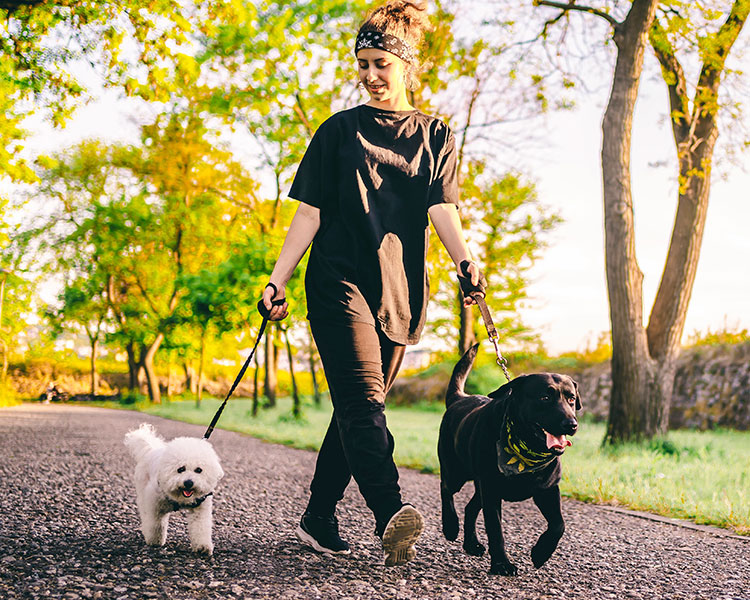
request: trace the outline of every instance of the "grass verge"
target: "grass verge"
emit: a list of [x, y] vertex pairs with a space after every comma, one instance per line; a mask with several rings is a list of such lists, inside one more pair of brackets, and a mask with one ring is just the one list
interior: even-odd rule
[[[731, 431], [674, 431], [667, 438], [642, 445], [626, 445], [615, 448], [601, 448], [601, 442], [605, 433], [603, 424], [584, 422], [563, 459], [562, 494], [589, 502], [616, 505], [733, 529], [740, 534], [750, 536], [750, 433]], [[281, 399], [274, 409], [263, 409], [253, 419], [250, 400], [231, 399], [217, 425], [221, 428], [241, 432], [267, 441], [317, 451], [330, 419], [331, 409], [326, 399], [320, 408], [309, 402], [304, 403], [302, 419], [292, 419], [290, 399]], [[432, 473], [439, 473], [436, 444], [443, 407], [438, 404], [416, 406], [391, 406], [387, 410], [388, 423], [396, 441], [395, 458], [397, 464]], [[147, 402], [139, 402], [129, 406], [107, 403], [102, 406], [128, 408], [163, 417], [207, 426], [219, 405], [219, 400], [208, 398], [197, 408], [194, 401], [182, 401], [152, 405]]]

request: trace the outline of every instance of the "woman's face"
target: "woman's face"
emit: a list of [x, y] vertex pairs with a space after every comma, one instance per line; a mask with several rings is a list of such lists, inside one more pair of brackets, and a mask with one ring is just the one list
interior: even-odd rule
[[373, 48], [364, 48], [357, 53], [358, 69], [359, 78], [372, 99], [376, 104], [387, 105], [396, 105], [405, 95], [405, 64], [403, 60], [387, 51]]

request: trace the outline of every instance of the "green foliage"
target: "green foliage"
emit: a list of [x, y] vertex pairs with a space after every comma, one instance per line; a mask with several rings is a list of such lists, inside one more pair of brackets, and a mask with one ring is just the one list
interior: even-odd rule
[[709, 327], [705, 332], [695, 331], [687, 338], [687, 347], [700, 346], [707, 346], [730, 345], [744, 343], [750, 340], [750, 334], [747, 329], [738, 330], [726, 326], [713, 332]]
[[53, 3], [37, 3], [12, 10], [0, 9], [0, 143], [0, 173], [19, 181], [31, 181], [35, 176], [19, 152], [26, 133], [20, 125], [24, 118], [39, 112], [55, 126], [63, 126], [74, 110], [91, 98], [91, 92], [83, 86], [74, 72], [83, 63], [90, 64], [107, 86], [118, 86], [130, 95], [137, 95], [149, 100], [167, 100], [173, 89], [195, 75], [195, 68], [186, 50], [208, 25], [209, 14], [215, 3], [210, 1], [199, 5], [160, 0], [144, 3], [139, 0], [124, 0], [117, 2], [84, 3], [71, 0], [64, 0]]
[[[469, 164], [462, 184], [461, 212], [464, 231], [475, 258], [480, 264], [489, 284], [487, 302], [493, 315], [501, 343], [511, 340], [518, 342], [530, 342], [535, 338], [521, 320], [519, 309], [526, 297], [526, 272], [540, 256], [545, 246], [544, 236], [560, 223], [559, 216], [552, 214], [538, 202], [534, 186], [516, 173], [506, 173], [500, 179], [487, 173], [483, 164], [474, 162]], [[433, 237], [431, 256], [433, 264], [431, 284], [435, 303], [455, 313], [458, 294], [454, 267]], [[458, 314], [452, 318], [436, 321], [440, 337], [457, 339]], [[478, 311], [474, 311], [475, 329], [478, 325]]]
[[15, 390], [7, 381], [5, 382], [0, 381], [0, 407], [4, 407], [13, 406], [21, 403], [21, 400], [18, 396]]
[[[40, 177], [34, 196], [45, 199], [44, 217], [16, 238], [27, 262], [66, 282], [60, 300], [47, 312], [68, 329], [100, 324], [111, 347], [134, 348], [141, 359], [149, 348], [162, 348], [168, 360], [193, 361], [203, 338], [208, 355], [241, 347], [258, 320], [254, 309], [295, 207], [281, 199], [314, 130], [333, 112], [361, 101], [352, 49], [354, 33], [370, 4], [364, 1], [171, 3], [159, 1], [143, 6], [128, 2], [89, 7], [65, 2], [45, 11], [40, 7], [16, 10], [7, 22], [3, 42], [12, 46], [26, 27], [27, 53], [16, 57], [6, 83], [58, 123], [89, 94], [69, 75], [69, 64], [86, 57], [103, 76], [106, 84], [153, 103], [156, 118], [142, 127], [141, 144], [123, 147], [89, 140], [50, 157], [39, 157], [29, 178]], [[419, 109], [444, 116], [456, 132], [461, 154], [461, 174], [467, 229], [471, 229], [472, 247], [492, 282], [491, 306], [502, 318], [498, 328], [510, 338], [528, 335], [516, 309], [524, 297], [524, 273], [544, 247], [543, 237], [558, 221], [537, 203], [533, 186], [519, 174], [495, 168], [493, 140], [502, 132], [502, 124], [533, 116], [546, 107], [549, 82], [511, 41], [519, 31], [511, 19], [466, 28], [460, 1], [440, 4], [432, 18], [436, 29], [425, 40], [423, 86], [411, 99]], [[437, 302], [455, 311], [455, 281], [443, 255], [431, 250]], [[305, 315], [302, 266], [286, 288], [294, 323]], [[252, 177], [222, 142], [230, 137], [248, 142], [256, 163]], [[68, 50], [44, 58], [39, 51], [61, 32], [73, 36]], [[453, 318], [435, 323], [439, 334], [455, 336]], [[34, 89], [27, 77], [47, 78]], [[306, 337], [298, 324], [291, 339]]]

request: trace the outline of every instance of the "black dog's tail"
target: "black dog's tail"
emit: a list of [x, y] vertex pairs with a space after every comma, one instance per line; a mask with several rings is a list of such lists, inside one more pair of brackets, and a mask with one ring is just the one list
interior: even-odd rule
[[480, 344], [476, 343], [467, 350], [454, 368], [449, 384], [446, 391], [446, 408], [450, 407], [454, 402], [466, 396], [464, 392], [464, 388], [466, 380], [472, 368]]

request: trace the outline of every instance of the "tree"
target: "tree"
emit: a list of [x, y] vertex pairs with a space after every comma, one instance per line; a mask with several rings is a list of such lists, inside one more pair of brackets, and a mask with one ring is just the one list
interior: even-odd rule
[[65, 287], [61, 295], [59, 309], [50, 311], [49, 315], [56, 323], [56, 329], [61, 330], [65, 328], [70, 329], [80, 327], [86, 335], [90, 345], [90, 395], [97, 395], [99, 380], [97, 370], [97, 361], [100, 343], [101, 343], [105, 325], [109, 315], [109, 308], [105, 296], [105, 287], [100, 283], [82, 278]]
[[160, 390], [154, 367], [154, 360], [167, 332], [169, 323], [183, 299], [184, 291], [180, 284], [181, 278], [222, 260], [234, 240], [245, 237], [254, 184], [229, 152], [213, 141], [202, 122], [195, 115], [171, 114], [144, 128], [144, 145], [140, 148], [110, 148], [86, 142], [41, 169], [42, 190], [59, 212], [47, 215], [42, 225], [31, 230], [28, 237], [42, 239], [51, 269], [66, 270], [73, 264], [93, 263], [100, 274], [96, 279], [105, 286], [107, 300], [118, 327], [118, 336], [127, 348], [131, 366], [131, 385], [138, 368], [144, 368], [150, 396], [154, 402], [160, 401]]
[[62, 127], [76, 108], [91, 99], [91, 92], [72, 71], [83, 63], [90, 64], [106, 87], [118, 87], [129, 95], [161, 100], [191, 66], [183, 59], [189, 46], [211, 23], [210, 13], [214, 3], [210, 1], [199, 5], [158, 0], [147, 3], [136, 0], [90, 3], [67, 0], [48, 2], [30, 0], [0, 2], [0, 148], [0, 174], [17, 181], [34, 181], [34, 173], [20, 151], [27, 133], [20, 124], [31, 114], [41, 114], [56, 127]]
[[[562, 12], [548, 24], [573, 11], [589, 12], [606, 20], [612, 28], [617, 55], [611, 92], [603, 122], [602, 166], [604, 189], [606, 264], [612, 331], [612, 372], [613, 384], [606, 441], [612, 443], [651, 437], [666, 433], [677, 355], [698, 261], [709, 193], [712, 156], [717, 134], [718, 94], [726, 58], [747, 18], [750, 4], [747, 0], [736, 0], [716, 32], [687, 17], [692, 3], [633, 0], [625, 19], [618, 20], [606, 10], [569, 3], [535, 0], [536, 5], [556, 8]], [[643, 323], [642, 275], [635, 254], [633, 203], [630, 185], [630, 160], [632, 120], [645, 49], [650, 42], [659, 60], [669, 92], [670, 112], [679, 165], [679, 196], [672, 237], [659, 290], [646, 327]], [[684, 69], [677, 58], [676, 41], [690, 31], [702, 62], [691, 105]], [[699, 5], [696, 9], [705, 21], [717, 20], [719, 13]]]
[[[209, 108], [237, 127], [245, 127], [255, 142], [262, 160], [259, 166], [273, 182], [273, 209], [262, 228], [272, 232], [281, 228], [277, 209], [283, 185], [289, 181], [315, 128], [334, 111], [360, 100], [352, 50], [350, 42], [370, 3], [333, 1], [245, 4], [244, 18], [223, 24], [208, 46], [203, 65], [210, 73], [229, 73], [229, 88], [220, 85], [210, 97]], [[475, 190], [493, 191], [493, 181], [500, 182], [506, 174], [489, 159], [498, 153], [490, 141], [500, 136], [504, 125], [534, 116], [547, 106], [543, 77], [529, 76], [522, 46], [512, 44], [508, 34], [511, 23], [501, 23], [502, 39], [488, 43], [497, 36], [482, 36], [488, 29], [455, 26], [455, 15], [467, 12], [465, 1], [440, 2], [433, 18], [437, 29], [426, 38], [425, 57], [430, 65], [423, 75], [423, 88], [412, 93], [412, 103], [425, 112], [442, 115], [455, 130], [461, 158], [461, 182], [467, 208], [463, 213], [466, 227], [475, 229], [474, 253], [485, 266], [516, 261], [513, 277], [517, 279], [543, 246], [541, 238], [557, 222], [533, 203], [531, 191], [525, 198], [528, 202], [507, 223], [524, 221], [529, 213], [533, 231], [526, 237], [530, 251], [521, 258], [497, 259], [507, 248], [501, 243], [491, 245], [484, 243], [484, 227], [470, 227], [488, 215], [504, 200], [489, 203], [489, 196], [474, 195]], [[443, 323], [465, 348], [472, 343], [477, 315], [456, 301], [458, 287], [451, 269], [440, 268], [446, 260], [432, 251], [434, 289], [440, 284], [450, 289], [450, 310], [456, 314], [461, 324]], [[496, 277], [495, 285], [515, 294], [515, 302], [498, 305], [514, 323], [514, 329], [522, 329], [516, 307], [523, 295], [522, 288], [505, 288], [504, 277]], [[267, 344], [267, 387], [273, 384], [272, 355], [273, 344]]]

